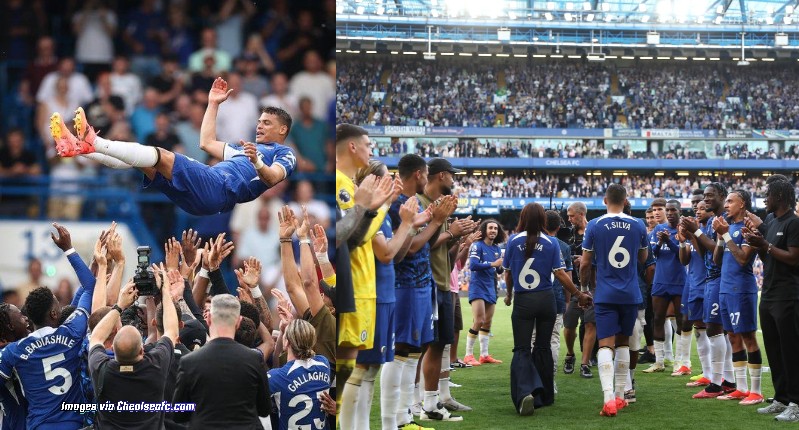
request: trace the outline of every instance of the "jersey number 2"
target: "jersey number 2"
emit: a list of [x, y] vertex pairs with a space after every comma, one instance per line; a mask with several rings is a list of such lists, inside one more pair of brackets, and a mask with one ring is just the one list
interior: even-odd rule
[[72, 384], [72, 376], [66, 369], [57, 367], [51, 367], [55, 364], [66, 360], [63, 353], [55, 355], [43, 359], [42, 361], [45, 379], [48, 381], [54, 380], [58, 376], [64, 378], [64, 384], [51, 386], [48, 390], [55, 395], [62, 395], [68, 392]]

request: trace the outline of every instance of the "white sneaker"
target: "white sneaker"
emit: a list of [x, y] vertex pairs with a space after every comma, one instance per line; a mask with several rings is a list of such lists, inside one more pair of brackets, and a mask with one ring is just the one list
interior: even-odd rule
[[782, 412], [788, 407], [775, 399], [769, 406], [756, 409], [759, 414], [778, 414]]
[[648, 368], [642, 371], [645, 373], [665, 372], [665, 368], [664, 364], [660, 363], [654, 363]]
[[420, 416], [421, 413], [423, 409], [422, 407], [422, 403], [420, 402], [416, 403], [411, 406], [411, 414], [414, 416]]
[[463, 386], [455, 383], [450, 380], [448, 383], [450, 388], [459, 388]]
[[442, 400], [442, 405], [448, 410], [452, 412], [457, 412], [470, 411], [473, 409], [470, 407], [462, 404], [457, 401], [453, 398], [451, 398], [446, 400]]
[[775, 420], [783, 422], [799, 422], [799, 405], [794, 403], [790, 403], [788, 407], [781, 413], [775, 417]]

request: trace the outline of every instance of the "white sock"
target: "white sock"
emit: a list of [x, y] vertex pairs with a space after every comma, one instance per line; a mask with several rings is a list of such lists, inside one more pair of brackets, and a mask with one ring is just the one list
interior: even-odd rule
[[665, 337], [664, 346], [664, 359], [674, 360], [673, 347], [673, 336], [674, 330], [671, 321], [674, 318], [667, 318], [664, 324]]
[[682, 337], [678, 335], [675, 349], [674, 362], [674, 368], [677, 369], [682, 365], [683, 355], [683, 350]]
[[748, 364], [748, 368], [751, 381], [750, 393], [758, 394], [762, 394], [761, 387], [761, 365], [757, 364]]
[[489, 335], [480, 333], [479, 335], [480, 351], [480, 357], [489, 355], [488, 349], [489, 339]]
[[654, 340], [654, 346], [656, 358], [656, 362], [655, 364], [663, 365], [664, 361], [664, 341], [660, 341]]
[[402, 360], [397, 359], [384, 365], [381, 372], [381, 411], [382, 429], [397, 429], [397, 416], [396, 412], [399, 404], [402, 375], [405, 360], [403, 356]]
[[724, 365], [724, 360], [727, 345], [723, 335], [717, 335], [709, 338], [711, 346], [711, 382], [717, 385], [721, 385]]
[[709, 380], [710, 380], [711, 376], [710, 342], [705, 329], [696, 329], [696, 335], [697, 351], [702, 369], [703, 376]]
[[724, 379], [731, 383], [735, 380], [735, 374], [732, 363], [732, 348], [731, 344], [727, 335], [724, 335], [725, 345], [726, 345], [724, 363]]
[[625, 392], [631, 390], [632, 388], [632, 373], [634, 369], [629, 369], [627, 373], [626, 381], [625, 386]]
[[735, 362], [733, 365], [736, 384], [736, 389], [741, 392], [745, 393], [748, 391], [747, 374], [747, 364], [744, 360], [744, 362]]
[[423, 409], [426, 411], [432, 411], [437, 410], [437, 406], [439, 398], [439, 391], [424, 391], [424, 398]]
[[691, 358], [691, 354], [692, 332], [683, 332], [680, 337], [681, 348], [680, 346], [681, 358], [680, 365], [688, 367], [689, 369], [692, 367]]
[[438, 387], [439, 387], [440, 398], [442, 402], [449, 400], [452, 398], [450, 390], [450, 376], [445, 378], [440, 378]]
[[356, 366], [351, 375], [344, 385], [341, 397], [341, 406], [339, 416], [339, 421], [342, 428], [355, 428], [357, 408], [360, 388], [365, 369]]
[[416, 375], [416, 367], [418, 362], [418, 358], [409, 358], [405, 360], [402, 372], [400, 387], [400, 399], [396, 414], [397, 426], [409, 423], [413, 419], [409, 411], [414, 402], [414, 383]]
[[94, 142], [95, 151], [115, 158], [134, 167], [154, 167], [159, 159], [158, 150], [154, 147], [147, 146], [132, 142], [124, 142], [105, 139], [98, 136]]
[[424, 385], [423, 378], [424, 378], [423, 373], [420, 372], [420, 382], [414, 384], [413, 400], [413, 404], [420, 404], [423, 400]]
[[379, 366], [369, 366], [366, 370], [363, 377], [360, 389], [358, 394], [359, 398], [356, 404], [356, 430], [369, 430], [370, 426], [370, 414], [372, 406], [374, 393], [374, 385], [376, 376], [379, 370]]
[[615, 396], [624, 399], [625, 386], [629, 375], [630, 355], [630, 350], [628, 346], [616, 347], [615, 356]]
[[467, 335], [466, 348], [465, 352], [465, 356], [473, 355], [474, 346], [475, 342], [477, 339], [477, 335], [472, 334], [470, 330]]
[[441, 373], [449, 371], [451, 364], [450, 360], [451, 344], [447, 344], [443, 349], [441, 367]]
[[614, 373], [613, 350], [607, 347], [603, 347], [599, 349], [597, 356], [601, 386], [603, 391], [605, 403], [614, 399]]
[[95, 152], [90, 154], [80, 155], [82, 156], [100, 163], [108, 167], [115, 169], [126, 169], [134, 167], [122, 161], [110, 156]]

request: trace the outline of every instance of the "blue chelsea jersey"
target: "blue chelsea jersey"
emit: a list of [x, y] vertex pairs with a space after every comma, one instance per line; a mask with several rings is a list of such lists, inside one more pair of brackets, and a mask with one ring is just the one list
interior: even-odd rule
[[[396, 301], [395, 294], [395, 271], [393, 262], [386, 264], [381, 262], [375, 256], [376, 291], [377, 299], [377, 303], [393, 303]], [[391, 217], [386, 217], [378, 233], [384, 236], [386, 241], [390, 241], [393, 236]]]
[[29, 403], [27, 428], [77, 429], [83, 426], [83, 417], [79, 412], [61, 411], [61, 403], [84, 403], [85, 399], [80, 386], [80, 351], [87, 328], [88, 316], [84, 308], [78, 307], [66, 321], [59, 328], [46, 327], [39, 329], [19, 341], [9, 344], [0, 354], [0, 376], [8, 380], [13, 372], [17, 374], [23, 394]]
[[[656, 260], [655, 276], [653, 282], [654, 284], [671, 285], [685, 285], [686, 280], [684, 267], [679, 260], [679, 244], [676, 239], [677, 229], [671, 227], [667, 222], [656, 226], [650, 235], [650, 249]], [[666, 243], [661, 244], [657, 234], [663, 231], [668, 232], [669, 236]]]
[[[241, 145], [227, 144], [224, 155], [225, 159], [214, 166], [225, 178], [228, 192], [233, 194], [235, 202], [247, 202], [255, 199], [268, 189], [269, 185], [260, 180], [254, 166], [246, 156]], [[256, 145], [258, 156], [266, 165], [270, 166], [276, 163], [281, 166], [286, 174], [287, 179], [295, 170], [297, 161], [293, 152], [289, 147], [273, 142]]]
[[321, 407], [319, 396], [321, 392], [330, 390], [331, 372], [329, 363], [325, 357], [317, 355], [307, 360], [291, 360], [282, 367], [268, 371], [270, 391], [275, 400], [279, 413], [279, 430], [295, 429], [318, 430], [327, 429], [327, 418]]
[[[757, 293], [757, 284], [753, 273], [754, 253], [746, 264], [740, 265], [735, 259], [726, 243], [723, 256], [721, 270], [720, 293]], [[740, 247], [748, 247], [744, 240], [743, 235], [741, 231], [744, 226], [744, 221], [729, 224], [729, 233], [734, 243]]]
[[482, 240], [473, 243], [470, 248], [469, 253], [469, 268], [471, 272], [470, 289], [474, 286], [482, 288], [489, 291], [493, 291], [494, 287], [494, 281], [496, 278], [496, 268], [490, 265], [501, 258], [501, 249], [496, 245], [488, 245]]
[[583, 249], [594, 253], [594, 257], [596, 264], [596, 291], [594, 299], [595, 303], [624, 304], [638, 304], [642, 302], [642, 296], [639, 286], [637, 268], [639, 250], [648, 248], [646, 229], [642, 221], [625, 214], [607, 214], [590, 221], [587, 225], [583, 245]]
[[[719, 278], [721, 274], [721, 268], [714, 263], [713, 258], [713, 251], [705, 252], [705, 264], [707, 272], [706, 280], [709, 281], [714, 280]], [[706, 225], [703, 230], [703, 233], [715, 243], [719, 237], [712, 226], [712, 223], [715, 217], [710, 217], [707, 221]], [[727, 217], [727, 213], [725, 212], [719, 216], [726, 218]]]
[[514, 293], [521, 293], [553, 289], [553, 278], [552, 273], [557, 270], [562, 270], [566, 268], [563, 258], [561, 248], [556, 238], [540, 234], [534, 250], [531, 254], [530, 258], [526, 258], [526, 250], [527, 232], [522, 232], [514, 236], [507, 244], [505, 258], [502, 265], [510, 272], [512, 277]]

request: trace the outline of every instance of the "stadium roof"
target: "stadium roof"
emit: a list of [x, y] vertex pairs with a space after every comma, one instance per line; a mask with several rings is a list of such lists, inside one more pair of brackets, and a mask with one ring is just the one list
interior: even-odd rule
[[586, 24], [603, 22], [635, 22], [669, 24], [738, 24], [765, 26], [778, 26], [787, 31], [797, 31], [796, 21], [799, 21], [799, 1], [795, 0], [606, 0], [571, 1], [498, 0], [490, 2], [491, 8], [482, 0], [336, 0], [337, 14], [369, 16], [389, 22], [398, 17], [444, 19], [452, 21], [474, 21], [478, 19], [502, 19], [512, 21], [562, 21]]

